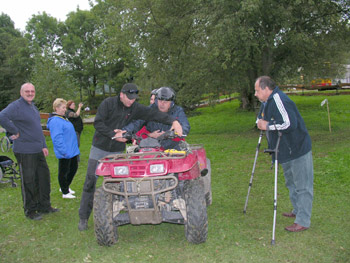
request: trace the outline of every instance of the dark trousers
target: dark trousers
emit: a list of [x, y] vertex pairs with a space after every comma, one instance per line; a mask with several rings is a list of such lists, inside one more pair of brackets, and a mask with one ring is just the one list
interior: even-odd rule
[[38, 212], [47, 210], [51, 207], [50, 198], [50, 172], [44, 155], [41, 151], [40, 153], [28, 154], [14, 153], [20, 168], [21, 180], [22, 196], [24, 212], [26, 216], [33, 212], [38, 211]]
[[69, 159], [59, 159], [58, 172], [58, 179], [61, 190], [63, 194], [68, 194], [69, 192], [69, 187], [77, 171], [78, 167], [78, 155], [74, 157]]
[[89, 159], [88, 164], [86, 176], [84, 184], [82, 196], [80, 204], [79, 213], [80, 220], [81, 219], [88, 219], [91, 214], [93, 207], [94, 194], [96, 186], [97, 177], [95, 173], [98, 163], [98, 161], [93, 159]]
[[[78, 147], [80, 148], [80, 134], [82, 133], [76, 132], [77, 139], [78, 143]], [[77, 156], [77, 161], [80, 162], [80, 155]]]

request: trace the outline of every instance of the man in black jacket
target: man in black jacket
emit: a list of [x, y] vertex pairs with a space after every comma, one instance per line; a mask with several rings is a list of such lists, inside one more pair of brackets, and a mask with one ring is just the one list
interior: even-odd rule
[[97, 177], [96, 178], [95, 171], [98, 164], [98, 160], [108, 155], [120, 153], [125, 150], [125, 139], [121, 138], [123, 131], [120, 130], [133, 120], [141, 119], [148, 121], [155, 121], [170, 125], [177, 132], [179, 136], [182, 136], [182, 128], [179, 122], [173, 117], [159, 111], [135, 102], [138, 95], [138, 87], [134, 84], [128, 83], [123, 86], [119, 96], [107, 98], [100, 105], [97, 112], [94, 123], [95, 131], [89, 157], [87, 170], [79, 212], [80, 221], [77, 228], [81, 231], [86, 230], [88, 226], [88, 220], [93, 208], [93, 201]]

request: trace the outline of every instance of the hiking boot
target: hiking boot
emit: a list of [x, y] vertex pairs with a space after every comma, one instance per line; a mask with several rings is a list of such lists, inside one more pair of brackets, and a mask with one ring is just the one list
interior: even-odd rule
[[36, 211], [32, 212], [31, 212], [26, 215], [26, 217], [32, 220], [41, 220], [42, 218], [41, 214], [36, 212]]
[[78, 226], [78, 228], [80, 231], [84, 231], [88, 229], [88, 219], [80, 219]]
[[51, 207], [45, 210], [41, 210], [40, 213], [43, 214], [47, 214], [52, 213], [59, 212], [59, 210], [60, 209]]

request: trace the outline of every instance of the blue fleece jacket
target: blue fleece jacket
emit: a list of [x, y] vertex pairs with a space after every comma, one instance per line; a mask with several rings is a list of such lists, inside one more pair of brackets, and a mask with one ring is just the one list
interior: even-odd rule
[[299, 112], [294, 102], [276, 86], [266, 102], [262, 104], [263, 109], [258, 116], [269, 122], [267, 128], [268, 144], [270, 149], [275, 149], [278, 137], [278, 134], [276, 130], [281, 131], [282, 134], [278, 154], [278, 160], [281, 164], [298, 158], [311, 151], [311, 139], [306, 128], [304, 121]]
[[75, 130], [73, 125], [66, 117], [54, 114], [48, 119], [47, 127], [50, 131], [51, 137], [53, 143], [54, 149], [55, 154], [58, 159], [70, 159], [80, 154], [78, 143]]
[[21, 97], [17, 100], [9, 104], [5, 109], [0, 112], [0, 125], [7, 130], [10, 134], [19, 134], [19, 138], [15, 139], [13, 145], [13, 151], [16, 153], [28, 154], [39, 153], [41, 152], [43, 148], [47, 148], [45, 138], [42, 131], [41, 123], [40, 114], [37, 108], [32, 101], [30, 104]]

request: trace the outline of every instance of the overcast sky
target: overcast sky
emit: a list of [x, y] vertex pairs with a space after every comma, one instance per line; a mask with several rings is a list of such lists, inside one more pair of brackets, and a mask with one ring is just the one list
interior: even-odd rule
[[56, 18], [61, 21], [65, 21], [68, 13], [76, 10], [79, 5], [79, 10], [90, 10], [90, 8], [88, 0], [0, 0], [0, 13], [4, 13], [8, 15], [15, 24], [15, 28], [19, 29], [24, 32], [25, 26], [32, 16], [33, 14], [37, 15], [40, 11], [41, 15], [44, 11], [51, 16]]

